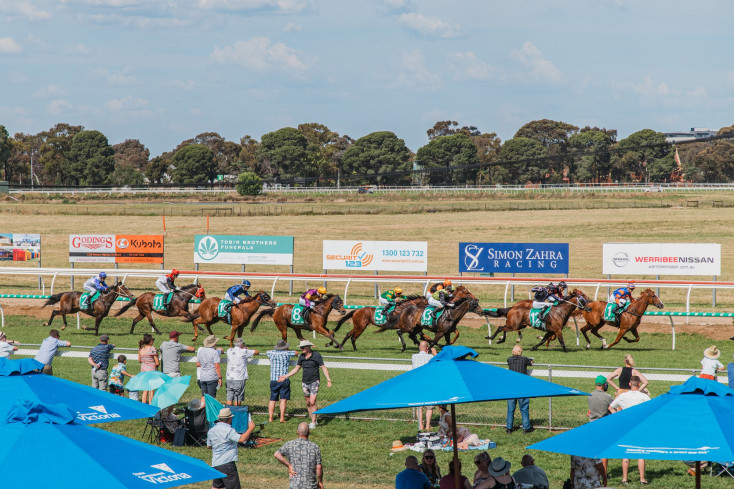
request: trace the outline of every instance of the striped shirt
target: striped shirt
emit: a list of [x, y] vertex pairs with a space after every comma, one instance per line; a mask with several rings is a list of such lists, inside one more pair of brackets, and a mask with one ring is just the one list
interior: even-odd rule
[[100, 370], [107, 370], [109, 363], [109, 356], [111, 351], [115, 346], [111, 344], [98, 343], [98, 345], [91, 349], [89, 356], [95, 363], [100, 365]]
[[271, 381], [277, 381], [278, 378], [288, 373], [290, 365], [290, 359], [295, 355], [295, 351], [279, 350], [268, 350], [266, 353], [270, 361], [271, 367]]

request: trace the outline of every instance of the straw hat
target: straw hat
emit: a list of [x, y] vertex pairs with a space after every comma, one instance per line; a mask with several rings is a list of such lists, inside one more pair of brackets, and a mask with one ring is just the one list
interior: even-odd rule
[[299, 344], [299, 349], [306, 347], [311, 347], [316, 346], [308, 340], [304, 339]]
[[501, 457], [495, 457], [492, 461], [488, 468], [488, 472], [493, 476], [497, 477], [508, 473], [511, 467], [511, 463], [505, 460]]
[[712, 345], [704, 351], [704, 355], [705, 357], [713, 360], [718, 359], [720, 355], [720, 351], [718, 349], [715, 345]]
[[396, 439], [393, 443], [391, 451], [395, 452], [408, 450], [407, 449], [407, 447], [403, 445], [401, 441]]
[[218, 419], [223, 420], [231, 419], [233, 416], [230, 409], [228, 408], [224, 408], [219, 411]]
[[210, 335], [205, 339], [203, 343], [205, 347], [214, 347], [219, 339], [214, 335]]

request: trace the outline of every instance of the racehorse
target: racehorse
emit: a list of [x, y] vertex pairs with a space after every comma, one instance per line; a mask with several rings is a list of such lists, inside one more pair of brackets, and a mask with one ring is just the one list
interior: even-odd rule
[[146, 318], [156, 334], [161, 334], [154, 323], [151, 312], [153, 312], [165, 317], [182, 317], [194, 319], [192, 314], [189, 311], [189, 301], [193, 298], [205, 299], [205, 292], [203, 287], [198, 284], [189, 284], [174, 292], [170, 306], [167, 310], [159, 311], [153, 308], [154, 299], [157, 293], [153, 292], [144, 293], [121, 308], [114, 316], [117, 317], [124, 313], [133, 306], [137, 307], [139, 314], [133, 320], [129, 334], [133, 334], [136, 324], [144, 318]]
[[[351, 319], [353, 326], [352, 330], [348, 332], [344, 339], [341, 343], [336, 342], [336, 346], [342, 349], [348, 339], [351, 340], [354, 351], [356, 351], [356, 341], [370, 324], [381, 327], [373, 321], [375, 312], [378, 308], [374, 307], [364, 307], [353, 310], [341, 318], [340, 318], [332, 332], [335, 334], [345, 322]], [[426, 299], [420, 295], [411, 295], [396, 304], [392, 314], [398, 315], [410, 303], [416, 303], [416, 301], [426, 303]], [[328, 342], [325, 346], [331, 346], [335, 342]]]
[[[531, 349], [536, 350], [547, 340], [557, 338], [561, 344], [564, 352], [568, 352], [562, 335], [562, 330], [576, 307], [583, 310], [587, 310], [588, 297], [580, 290], [574, 289], [569, 295], [562, 300], [561, 304], [553, 307], [548, 315], [546, 319], [546, 331], [542, 340]], [[492, 336], [492, 340], [500, 332], [517, 331], [525, 327], [530, 326], [530, 312], [531, 308], [526, 306], [524, 301], [520, 301], [517, 305], [510, 308], [502, 309], [498, 309], [496, 314], [499, 316], [506, 316], [507, 320], [505, 325], [498, 328]]]
[[[344, 315], [347, 313], [343, 306], [343, 302], [339, 295], [327, 294], [323, 299], [316, 304], [309, 314], [310, 329], [330, 339], [332, 342], [337, 343], [333, 333], [326, 326], [328, 320], [328, 316], [332, 308]], [[309, 324], [299, 325], [295, 325], [291, 323], [292, 312], [294, 306], [291, 304], [283, 304], [275, 308], [266, 309], [260, 312], [253, 322], [250, 331], [254, 331], [264, 316], [271, 316], [276, 326], [280, 332], [283, 340], [287, 340], [287, 328], [289, 327], [294, 330], [299, 340], [304, 340], [301, 330], [309, 330]], [[344, 348], [340, 345], [340, 349]]]
[[[229, 340], [232, 348], [236, 332], [238, 337], [242, 337], [243, 329], [249, 322], [253, 314], [258, 310], [261, 305], [266, 305], [270, 307], [276, 307], [277, 305], [266, 292], [261, 290], [256, 294], [238, 304], [233, 303], [230, 310], [231, 320], [231, 334], [223, 338]], [[218, 306], [221, 300], [218, 296], [204, 299], [196, 312], [189, 318], [185, 319], [186, 322], [192, 321], [194, 326], [194, 336], [192, 341], [196, 341], [198, 337], [198, 331], [203, 323], [210, 335], [212, 334], [211, 326], [221, 320], [217, 313]]]
[[[80, 298], [83, 293], [76, 291], [65, 292], [53, 295], [43, 304], [43, 307], [59, 303], [59, 309], [52, 311], [50, 319], [43, 326], [48, 326], [52, 324], [53, 320], [56, 315], [61, 315], [65, 325], [61, 329], [63, 332], [67, 325], [66, 315], [81, 312], [89, 315], [95, 318], [95, 335], [99, 334], [99, 326], [102, 320], [107, 316], [112, 305], [118, 296], [126, 297], [134, 300], [134, 296], [126, 286], [119, 280], [117, 283], [110, 287], [106, 293], [101, 294], [97, 300], [92, 304], [92, 311], [80, 309]], [[82, 326], [82, 329], [87, 330], [87, 326]]]
[[[439, 317], [434, 330], [433, 325], [427, 328], [435, 334], [434, 340], [429, 341], [429, 348], [435, 346], [441, 337], [445, 339], [447, 345], [453, 345], [459, 337], [458, 324], [465, 314], [470, 311], [481, 316], [485, 316], [485, 312], [479, 305], [478, 299], [464, 286], [458, 286], [452, 294], [452, 298], [450, 302], [451, 306]], [[450, 333], [455, 332], [453, 340], [450, 339]]]
[[[644, 313], [649, 305], [654, 305], [661, 310], [664, 306], [664, 304], [651, 289], [646, 289], [640, 295], [625, 311], [620, 314], [617, 322], [604, 321], [604, 311], [607, 305], [607, 301], [595, 301], [588, 304], [590, 311], [582, 313], [586, 323], [581, 329], [586, 341], [586, 347], [588, 350], [591, 346], [587, 332], [589, 331], [602, 340], [602, 349], [610, 348], [620, 342], [622, 338], [628, 342], [638, 342], [640, 338], [637, 329]], [[606, 324], [619, 328], [619, 331], [614, 342], [607, 347], [606, 341], [597, 331]], [[624, 336], [628, 332], [632, 332], [635, 338], [633, 341]]]

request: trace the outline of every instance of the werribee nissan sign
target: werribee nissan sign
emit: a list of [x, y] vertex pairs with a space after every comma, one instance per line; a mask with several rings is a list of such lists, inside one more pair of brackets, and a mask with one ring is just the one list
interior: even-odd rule
[[710, 243], [604, 243], [603, 248], [603, 273], [609, 275], [692, 275], [717, 276], [721, 274], [721, 245]]

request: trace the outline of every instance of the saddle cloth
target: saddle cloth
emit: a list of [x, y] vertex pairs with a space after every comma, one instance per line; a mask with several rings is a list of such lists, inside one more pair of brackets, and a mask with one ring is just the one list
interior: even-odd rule
[[172, 300], [173, 292], [165, 294], [156, 294], [153, 301], [153, 309], [157, 311], [163, 311], [167, 309], [167, 305]]
[[291, 324], [296, 325], [305, 325], [305, 321], [303, 317], [303, 310], [307, 308], [298, 304], [293, 306], [291, 317]]
[[[616, 308], [617, 304], [613, 302], [609, 302], [605, 308], [603, 318], [605, 321], [609, 321], [614, 322], [618, 320], [618, 315], [613, 312]], [[627, 302], [623, 307], [622, 311], [627, 310], [631, 302]]]
[[[433, 326], [434, 322], [433, 318], [431, 316], [433, 312], [436, 308], [433, 306], [427, 306], [424, 310], [421, 316], [420, 321], [421, 326]], [[437, 322], [445, 311], [443, 308], [437, 316], [436, 319]]]
[[373, 320], [374, 324], [378, 325], [382, 325], [386, 324], [387, 320], [387, 316], [389, 316], [394, 310], [396, 306], [391, 306], [388, 310], [386, 315], [383, 314], [384, 307], [376, 307], [374, 310], [374, 315]]
[[228, 310], [227, 309], [229, 304], [232, 304], [232, 302], [225, 299], [224, 299], [220, 301], [218, 305], [217, 312], [218, 317], [222, 318], [226, 318]]
[[547, 317], [550, 312], [551, 308], [548, 308], [541, 318], [541, 313], [542, 309], [531, 309], [529, 315], [529, 321], [532, 328], [545, 330], [545, 325], [542, 320]]
[[91, 295], [91, 299], [89, 293], [85, 292], [80, 296], [80, 309], [91, 309], [94, 301], [98, 299], [100, 295], [101, 295], [99, 291], [95, 291], [95, 293]]

